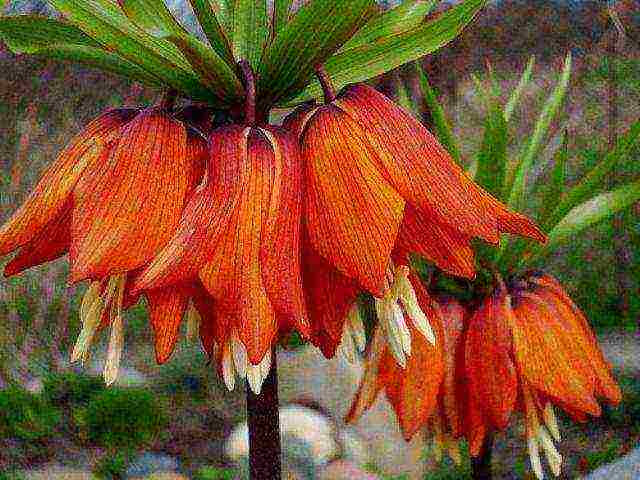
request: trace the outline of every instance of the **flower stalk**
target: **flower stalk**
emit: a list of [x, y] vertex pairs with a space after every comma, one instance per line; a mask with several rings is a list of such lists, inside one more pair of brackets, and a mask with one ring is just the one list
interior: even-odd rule
[[246, 386], [247, 412], [247, 420], [249, 435], [250, 480], [281, 480], [281, 452], [277, 368], [275, 348], [272, 352], [272, 364], [268, 375], [263, 384], [260, 394], [254, 393], [248, 382]]
[[241, 60], [238, 64], [243, 77], [243, 81], [245, 89], [244, 120], [246, 124], [252, 126], [256, 124], [256, 95], [255, 76], [251, 66], [247, 60]]
[[330, 103], [334, 101], [336, 97], [335, 89], [331, 80], [329, 76], [323, 66], [319, 66], [316, 71], [316, 75], [321, 86], [323, 91], [325, 103]]

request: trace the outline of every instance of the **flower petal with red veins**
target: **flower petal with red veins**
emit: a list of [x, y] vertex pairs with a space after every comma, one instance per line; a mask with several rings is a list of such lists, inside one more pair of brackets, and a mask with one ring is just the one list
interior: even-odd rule
[[91, 175], [86, 175], [78, 184], [74, 193], [75, 204], [72, 221], [72, 241], [70, 255], [72, 270], [72, 281], [94, 278], [135, 269], [148, 262], [171, 237], [180, 218], [187, 194], [191, 189], [192, 167], [186, 154], [186, 130], [182, 124], [155, 110], [148, 110], [140, 114], [123, 129], [119, 142], [114, 148], [106, 165], [102, 165]]
[[465, 308], [459, 303], [452, 299], [444, 299], [433, 304], [442, 321], [443, 331], [444, 377], [442, 387], [442, 404], [448, 426], [454, 438], [461, 436], [463, 426], [462, 411], [463, 396], [460, 391], [459, 381], [460, 371], [459, 359], [462, 355], [462, 335], [464, 324]]
[[376, 90], [364, 84], [348, 86], [334, 103], [362, 127], [360, 141], [367, 142], [373, 147], [373, 158], [378, 168], [406, 201], [427, 212], [439, 223], [448, 225], [471, 237], [479, 237], [495, 244], [499, 240], [497, 220], [494, 213], [488, 210], [481, 188], [476, 185], [455, 162], [430, 132], [414, 118]]
[[504, 304], [505, 300], [504, 296], [496, 292], [489, 296], [470, 318], [465, 343], [465, 372], [469, 395], [479, 407], [491, 425], [498, 429], [504, 429], [507, 425], [515, 405], [517, 394], [517, 379], [515, 366], [510, 356], [512, 347], [508, 321], [506, 315], [510, 314], [510, 306]]
[[62, 213], [76, 184], [87, 168], [93, 165], [103, 150], [110, 137], [117, 133], [118, 129], [133, 117], [137, 111], [133, 109], [110, 110], [89, 123], [68, 145], [58, 156], [55, 162], [47, 169], [38, 183], [25, 202], [0, 229], [0, 255], [4, 255], [29, 242], [42, 232], [51, 221]]
[[562, 338], [557, 336], [557, 330], [544, 319], [535, 303], [526, 298], [521, 298], [514, 309], [515, 326], [513, 330], [513, 336], [515, 359], [519, 369], [527, 382], [540, 391], [550, 396], [561, 400], [586, 413], [593, 415], [600, 415], [600, 408], [591, 393], [588, 385], [583, 377], [575, 372], [570, 362], [570, 357], [565, 350], [567, 346], [562, 343]]
[[610, 403], [616, 405], [622, 400], [622, 394], [620, 388], [611, 374], [611, 368], [598, 344], [595, 336], [582, 312], [571, 300], [566, 294], [560, 296], [553, 290], [540, 288], [535, 292], [551, 309], [561, 320], [563, 324], [572, 327], [571, 341], [576, 343], [584, 354], [588, 363], [588, 367], [592, 372], [596, 386], [596, 394], [606, 399]]
[[302, 190], [299, 147], [295, 137], [283, 129], [275, 127], [266, 127], [258, 129], [269, 141], [273, 156], [273, 177], [266, 182], [271, 187], [271, 192], [268, 210], [264, 216], [260, 257], [260, 263], [264, 287], [276, 313], [283, 317], [290, 326], [300, 332], [303, 337], [307, 337], [310, 329], [305, 304], [302, 283], [300, 246], [301, 242], [301, 224]]
[[242, 169], [246, 155], [247, 137], [252, 129], [236, 126], [230, 126], [215, 130], [210, 137], [210, 159], [205, 177], [187, 204], [173, 237], [155, 257], [137, 281], [135, 287], [139, 290], [155, 288], [196, 278], [200, 269], [213, 257], [218, 243], [225, 234], [230, 231], [229, 223], [234, 215], [241, 197], [241, 190], [246, 174]]
[[306, 170], [306, 218], [309, 235], [313, 247], [342, 273], [355, 279], [366, 289], [376, 296], [382, 296], [385, 276], [398, 229], [403, 217], [404, 201], [379, 172], [375, 162], [375, 155], [358, 125], [339, 109], [330, 105], [318, 108], [314, 116], [308, 122], [302, 140], [301, 151]]
[[21, 247], [14, 258], [5, 266], [4, 272], [5, 278], [19, 273], [31, 267], [43, 264], [43, 263], [54, 260], [66, 254], [69, 248], [70, 240], [70, 216], [71, 206], [69, 202], [66, 207], [44, 227], [43, 231], [28, 243]]
[[175, 285], [173, 286], [149, 290], [145, 292], [148, 301], [149, 315], [151, 324], [154, 330], [156, 359], [158, 364], [162, 364], [166, 362], [174, 351], [178, 337], [181, 322], [189, 301], [189, 289], [181, 285]]
[[465, 277], [471, 279], [475, 277], [475, 261], [474, 252], [470, 243], [470, 239], [449, 226], [439, 224], [408, 203], [405, 209], [403, 222], [399, 231], [394, 253], [406, 261], [409, 253], [416, 253], [425, 257], [436, 264], [442, 270], [453, 275]]
[[199, 333], [203, 349], [211, 359], [214, 352], [214, 347], [216, 343], [220, 346], [224, 344], [230, 334], [230, 329], [225, 317], [220, 314], [213, 299], [204, 288], [200, 282], [196, 282], [192, 289], [192, 301], [201, 318], [199, 329]]
[[327, 358], [332, 358], [342, 338], [344, 322], [348, 313], [360, 290], [356, 282], [340, 273], [325, 259], [316, 252], [311, 245], [306, 235], [304, 235], [302, 251], [303, 265], [303, 278], [304, 290], [311, 329], [311, 341], [318, 347]]
[[[258, 364], [270, 348], [283, 318], [290, 322], [292, 317], [302, 325], [306, 324], [299, 262], [300, 254], [298, 241], [300, 224], [299, 211], [299, 184], [295, 183], [296, 171], [295, 141], [281, 130], [251, 128], [245, 140], [235, 144], [236, 153], [226, 158], [226, 163], [234, 163], [237, 173], [234, 182], [239, 193], [239, 198], [214, 254], [198, 273], [202, 282], [223, 310], [233, 312], [239, 322], [238, 329], [239, 336], [246, 348], [251, 363]], [[293, 155], [285, 158], [285, 152]], [[279, 149], [273, 148], [277, 142]]]

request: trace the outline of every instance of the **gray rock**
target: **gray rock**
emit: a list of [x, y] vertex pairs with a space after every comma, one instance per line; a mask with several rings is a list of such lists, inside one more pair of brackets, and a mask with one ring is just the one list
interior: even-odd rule
[[145, 452], [130, 462], [125, 474], [129, 478], [133, 478], [146, 477], [156, 473], [162, 473], [177, 472], [179, 467], [178, 460], [172, 457], [166, 455], [150, 452]]
[[640, 448], [637, 448], [625, 456], [619, 459], [615, 462], [601, 467], [592, 472], [588, 475], [584, 477], [584, 480], [637, 480], [640, 476]]
[[[347, 413], [363, 372], [362, 363], [350, 364], [340, 356], [327, 361], [316, 348], [306, 347], [295, 352], [279, 352], [278, 357], [280, 399], [282, 403], [309, 400], [316, 402], [332, 416], [338, 431], [345, 428], [343, 418]], [[425, 463], [421, 458], [424, 448], [424, 441], [420, 435], [416, 435], [413, 441], [406, 443], [401, 434], [395, 416], [389, 403], [381, 396], [369, 412], [351, 427], [364, 444], [364, 448], [360, 450], [366, 452], [366, 458], [374, 461], [380, 472], [387, 475], [399, 475], [406, 474], [408, 479], [423, 479], [425, 472]], [[364, 463], [356, 466], [362, 467]]]

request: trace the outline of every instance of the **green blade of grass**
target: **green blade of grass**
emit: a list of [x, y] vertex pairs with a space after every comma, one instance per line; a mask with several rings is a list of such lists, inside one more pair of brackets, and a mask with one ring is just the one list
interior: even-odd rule
[[234, 5], [232, 47], [236, 59], [243, 59], [248, 60], [253, 67], [257, 68], [269, 38], [269, 24], [266, 0], [236, 0]]
[[513, 114], [525, 89], [530, 82], [535, 61], [535, 56], [532, 55], [529, 60], [525, 69], [516, 87], [512, 93], [504, 109], [505, 118], [508, 122]]

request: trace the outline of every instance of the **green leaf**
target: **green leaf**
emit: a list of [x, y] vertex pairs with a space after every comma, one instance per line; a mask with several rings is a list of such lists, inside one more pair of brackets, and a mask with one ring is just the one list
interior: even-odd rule
[[240, 99], [243, 95], [243, 87], [238, 78], [234, 72], [225, 61], [220, 58], [209, 46], [192, 36], [184, 35], [171, 35], [165, 38], [177, 46], [187, 59], [204, 83], [211, 91], [219, 93], [220, 105], [228, 105]]
[[313, 0], [300, 9], [292, 20], [280, 32], [266, 51], [258, 72], [258, 97], [263, 107], [272, 105], [280, 100], [291, 97], [302, 90], [309, 81], [318, 66], [325, 63], [329, 57], [337, 51], [372, 14], [376, 8], [373, 0]]
[[274, 8], [272, 24], [272, 31], [274, 37], [281, 32], [288, 22], [292, 1], [293, 0], [274, 0]]
[[561, 145], [554, 157], [554, 167], [551, 175], [551, 179], [544, 186], [542, 197], [540, 212], [538, 216], [538, 221], [544, 225], [546, 220], [557, 205], [562, 196], [565, 186], [566, 166], [569, 154], [568, 151], [568, 133], [566, 129], [562, 132], [562, 136], [560, 141]]
[[512, 93], [504, 109], [504, 116], [508, 123], [519, 101], [524, 90], [531, 80], [532, 73], [535, 62], [535, 57], [533, 54], [529, 60], [525, 69], [516, 87]]
[[[487, 0], [467, 0], [462, 3], [451, 8], [435, 20], [424, 23], [413, 29], [396, 35], [392, 35], [377, 42], [364, 45], [341, 52], [330, 58], [325, 64], [325, 69], [338, 89], [350, 83], [365, 81], [394, 69], [404, 64], [418, 59], [437, 50], [455, 38], [469, 22], [473, 20], [481, 8], [486, 4]], [[321, 96], [322, 90], [318, 82], [314, 80], [303, 92], [294, 98], [291, 104], [299, 103], [312, 98], [317, 98]]]
[[546, 102], [539, 116], [532, 135], [520, 155], [517, 165], [513, 170], [513, 175], [509, 168], [507, 172], [507, 180], [505, 192], [508, 192], [507, 199], [507, 205], [514, 208], [519, 208], [522, 203], [526, 185], [526, 178], [534, 160], [539, 154], [543, 140], [565, 97], [571, 73], [571, 54], [569, 53], [566, 58], [563, 70], [560, 79], [553, 92]]
[[570, 210], [555, 226], [549, 233], [547, 244], [543, 247], [538, 248], [530, 258], [521, 260], [521, 264], [530, 263], [552, 252], [561, 245], [587, 228], [629, 207], [640, 200], [640, 182], [635, 182], [605, 193], [600, 194]]
[[80, 45], [56, 45], [54, 46], [46, 47], [30, 52], [35, 55], [59, 60], [70, 61], [82, 64], [122, 76], [131, 80], [140, 82], [155, 87], [162, 87], [162, 82], [158, 79], [140, 67], [113, 53], [107, 52], [103, 49]]
[[405, 84], [400, 76], [398, 74], [397, 78], [397, 95], [398, 93], [397, 101], [398, 105], [399, 105], [407, 111], [411, 113], [415, 118], [419, 118], [419, 113], [416, 105], [412, 98], [411, 93]]
[[196, 16], [209, 42], [218, 55], [230, 63], [235, 63], [231, 49], [230, 42], [218, 20], [210, 0], [189, 0]]
[[236, 0], [234, 8], [232, 46], [236, 59], [246, 59], [255, 69], [259, 63], [269, 38], [269, 29], [266, 0]]
[[227, 32], [232, 33], [233, 29], [233, 25], [234, 9], [235, 0], [206, 0], [204, 1], [214, 2], [217, 6], [216, 12], [216, 16], [224, 30]]
[[380, 41], [389, 37], [407, 32], [420, 26], [439, 0], [406, 0], [394, 8], [374, 17], [361, 28], [356, 33], [344, 46], [340, 51], [342, 52]]
[[179, 24], [165, 4], [163, 0], [117, 0], [127, 17], [134, 23], [152, 35], [159, 36], [178, 35], [187, 33], [183, 26]]
[[601, 161], [579, 181], [579, 183], [567, 192], [555, 209], [545, 225], [551, 227], [571, 209], [579, 203], [584, 201], [597, 191], [603, 188], [604, 182], [609, 174], [615, 166], [620, 164], [629, 154], [634, 146], [640, 139], [640, 120], [635, 122], [625, 134], [618, 138], [616, 147], [609, 151]]
[[438, 139], [459, 165], [462, 165], [461, 157], [456, 140], [449, 122], [442, 106], [438, 101], [436, 93], [430, 85], [427, 77], [423, 70], [418, 67], [419, 84], [426, 103], [430, 111]]
[[46, 17], [27, 15], [0, 17], [0, 37], [14, 53], [33, 53], [43, 48], [55, 45], [81, 45], [98, 48], [100, 44], [74, 26]]
[[165, 40], [155, 38], [129, 21], [117, 5], [108, 0], [49, 0], [51, 4], [67, 17], [71, 22], [102, 45], [106, 50], [114, 52], [158, 78], [167, 86], [174, 88], [186, 96], [195, 100], [208, 101], [212, 99], [212, 94], [200, 81], [186, 59], [173, 44]]
[[503, 185], [507, 160], [507, 154], [508, 132], [507, 123], [503, 113], [503, 109], [496, 98], [490, 101], [491, 107], [485, 119], [483, 140], [477, 158], [477, 171], [475, 177], [475, 181], [494, 196], [500, 198], [503, 192]]

